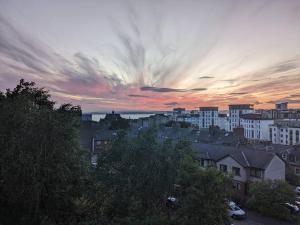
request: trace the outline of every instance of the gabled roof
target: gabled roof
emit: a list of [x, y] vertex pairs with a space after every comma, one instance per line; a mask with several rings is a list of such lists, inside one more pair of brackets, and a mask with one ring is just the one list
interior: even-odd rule
[[193, 148], [199, 152], [199, 158], [203, 159], [212, 160], [217, 162], [227, 157], [231, 157], [236, 161], [243, 167], [253, 167], [261, 169], [266, 169], [269, 164], [276, 154], [272, 152], [268, 152], [263, 150], [259, 150], [242, 146], [243, 147], [234, 147], [219, 145], [208, 144], [198, 143], [193, 143]]
[[242, 150], [233, 152], [218, 160], [216, 161], [219, 161], [227, 157], [231, 157], [241, 165], [244, 167], [252, 167], [260, 169], [266, 169], [271, 161], [276, 155], [276, 154], [269, 152], [251, 149], [244, 149]]

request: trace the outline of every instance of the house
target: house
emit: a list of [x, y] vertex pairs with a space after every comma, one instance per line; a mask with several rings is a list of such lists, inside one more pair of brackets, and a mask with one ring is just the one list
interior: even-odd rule
[[270, 180], [285, 180], [285, 162], [277, 155], [273, 153], [257, 150], [243, 149], [245, 150], [235, 151], [230, 153], [221, 158], [216, 161], [216, 167], [222, 171], [233, 174], [233, 180], [234, 186], [239, 197], [243, 198], [247, 194], [249, 189], [249, 185], [253, 182], [257, 181]]
[[107, 151], [111, 148], [111, 144], [114, 137], [116, 137], [117, 133], [115, 131], [107, 130], [100, 130], [96, 132], [92, 139], [92, 146], [90, 154], [91, 158], [91, 163], [94, 165], [96, 165], [99, 157], [103, 152]]
[[206, 144], [198, 143], [194, 143], [193, 146], [199, 153], [199, 163], [201, 167], [213, 166], [227, 173], [231, 173], [233, 176], [233, 182], [238, 196], [242, 199], [247, 195], [251, 183], [256, 181], [271, 180], [285, 180], [285, 162], [278, 155], [273, 152], [246, 147], [234, 147], [219, 145]]

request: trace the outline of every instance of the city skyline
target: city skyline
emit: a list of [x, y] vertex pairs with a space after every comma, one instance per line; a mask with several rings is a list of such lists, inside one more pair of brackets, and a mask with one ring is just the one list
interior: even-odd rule
[[221, 1], [103, 1], [23, 1], [0, 1], [0, 91], [13, 87], [22, 78], [28, 81], [33, 81], [49, 90], [52, 96], [58, 103], [67, 102], [82, 106], [83, 111], [106, 111], [110, 110], [125, 111], [141, 111], [170, 110], [176, 107], [184, 107], [188, 109], [194, 109], [200, 106], [217, 106], [222, 110], [228, 109], [229, 104], [249, 103], [254, 104], [256, 108], [273, 108], [276, 101], [287, 101], [291, 107], [300, 107], [300, 4], [299, 0], [277, 1], [235, 1], [231, 0]]

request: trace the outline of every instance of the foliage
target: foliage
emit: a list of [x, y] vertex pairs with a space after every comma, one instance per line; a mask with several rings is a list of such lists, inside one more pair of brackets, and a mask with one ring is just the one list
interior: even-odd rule
[[210, 126], [209, 129], [209, 133], [211, 137], [217, 138], [221, 136], [224, 132], [225, 131], [223, 131], [218, 127], [220, 126]]
[[229, 176], [213, 168], [204, 169], [199, 167], [196, 158], [196, 153], [191, 148], [189, 143], [185, 141], [180, 141], [176, 147], [177, 151], [182, 153], [177, 182], [181, 188], [179, 195], [181, 202], [181, 206], [177, 213], [176, 218], [180, 224], [188, 224], [192, 225], [203, 224], [209, 225], [222, 224], [229, 221], [227, 209], [226, 200], [230, 197], [231, 193], [232, 182]]
[[295, 194], [292, 188], [289, 184], [284, 181], [277, 180], [273, 181], [268, 180], [268, 181], [257, 182], [250, 185], [250, 197], [247, 202], [247, 206], [252, 209], [257, 211], [262, 214], [268, 216], [284, 220], [294, 220], [293, 216], [291, 216], [290, 212], [284, 205], [284, 203], [291, 203], [295, 198]]
[[123, 118], [119, 118], [119, 119], [111, 121], [110, 126], [110, 128], [108, 129], [112, 130], [127, 129], [131, 126], [129, 126], [129, 122], [128, 120]]
[[[177, 143], [167, 140], [163, 143], [157, 142], [155, 129], [141, 130], [137, 137], [131, 137], [123, 130], [119, 131], [109, 151], [104, 152], [99, 159], [97, 168], [87, 168], [88, 161], [78, 144], [78, 129], [80, 125], [81, 107], [65, 104], [57, 108], [46, 90], [35, 87], [35, 83], [21, 82], [14, 90], [8, 90], [4, 93], [0, 93], [0, 144], [1, 148], [0, 167], [0, 223], [4, 225], [16, 224], [21, 225], [33, 224], [40, 225], [68, 224], [81, 225], [103, 225], [151, 225], [222, 224], [228, 220], [224, 197], [228, 196], [231, 185], [227, 176], [213, 169], [204, 170], [200, 169], [196, 154], [188, 141], [182, 140]], [[180, 208], [176, 210], [166, 207], [167, 196], [174, 196], [179, 200]], [[117, 123], [113, 128], [118, 130], [126, 125]]]
[[[225, 175], [213, 169], [205, 170], [200, 169], [196, 160], [196, 153], [193, 151], [189, 142], [184, 140], [179, 141], [174, 147], [169, 140], [162, 144], [156, 143], [154, 130], [148, 130], [141, 133], [137, 138], [131, 139], [124, 134], [118, 136], [113, 145], [111, 151], [107, 152], [98, 162], [97, 175], [99, 180], [103, 182], [107, 193], [109, 193], [104, 204], [104, 213], [108, 218], [107, 223], [114, 224], [205, 224], [221, 224], [228, 220], [227, 210], [225, 201], [225, 197], [228, 197], [229, 190], [232, 185], [230, 179]], [[180, 200], [180, 210], [170, 212], [166, 207], [166, 200], [168, 196], [174, 196]], [[174, 188], [177, 185], [178, 189]]]
[[1, 148], [0, 167], [0, 219], [3, 224], [70, 224], [75, 222], [77, 218], [75, 200], [81, 196], [81, 190], [85, 176], [85, 160], [79, 148], [77, 135], [81, 112], [80, 108], [68, 104], [60, 106], [57, 110], [54, 107], [54, 102], [50, 100], [48, 92], [43, 89], [36, 88], [34, 83], [25, 82], [22, 79], [15, 89], [9, 90], [1, 94], [0, 103], [0, 144]]
[[299, 186], [299, 178], [294, 172], [291, 168], [288, 168], [286, 171], [286, 181], [291, 185], [295, 186]]

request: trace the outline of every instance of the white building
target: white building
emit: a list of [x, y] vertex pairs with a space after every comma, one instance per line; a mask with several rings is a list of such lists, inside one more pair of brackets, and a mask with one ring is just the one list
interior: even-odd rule
[[269, 128], [269, 126], [273, 124], [274, 120], [272, 119], [264, 118], [263, 119], [261, 114], [244, 114], [240, 116], [241, 125], [244, 129], [244, 135], [248, 140], [259, 141], [270, 141]]
[[219, 113], [218, 115], [218, 119], [217, 126], [221, 129], [226, 130], [224, 131], [229, 131], [229, 119], [227, 115], [228, 114], [223, 114]]
[[280, 120], [269, 126], [269, 134], [273, 144], [290, 145], [299, 145], [300, 143], [300, 120]]
[[199, 114], [199, 128], [208, 128], [211, 126], [217, 126], [218, 120], [218, 107], [200, 107]]
[[237, 105], [229, 105], [229, 130], [232, 131], [233, 131], [234, 128], [242, 126], [241, 125], [240, 116], [243, 114], [247, 114], [252, 113], [254, 112], [253, 105], [249, 104], [239, 104]]

